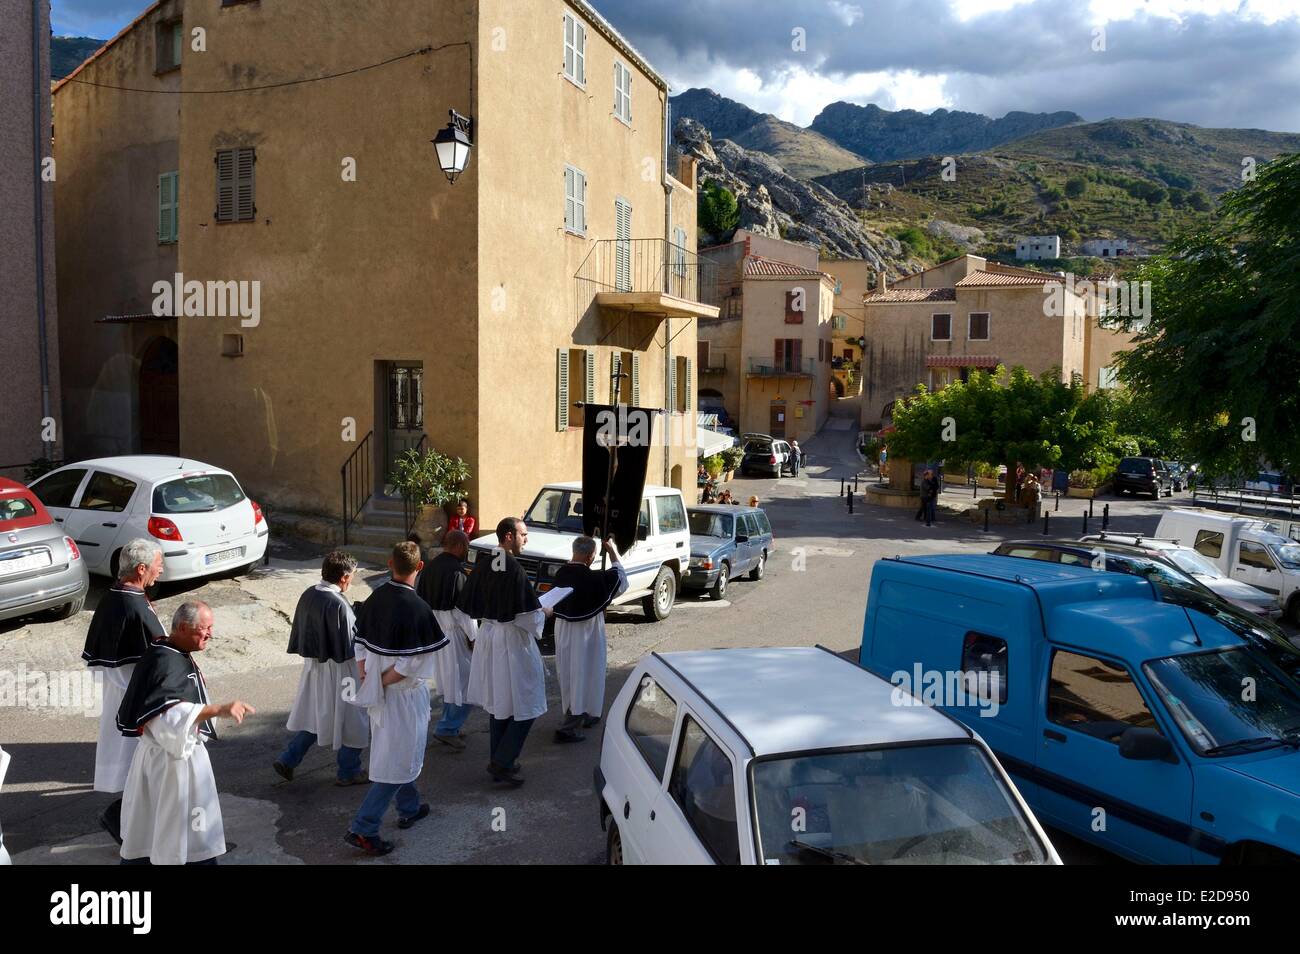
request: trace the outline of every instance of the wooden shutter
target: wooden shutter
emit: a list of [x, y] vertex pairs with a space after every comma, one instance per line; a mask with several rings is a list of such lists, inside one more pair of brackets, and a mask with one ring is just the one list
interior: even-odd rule
[[684, 408], [684, 412], [689, 415], [693, 413], [692, 402], [692, 381], [693, 363], [691, 358], [687, 357], [684, 361], [684, 380], [683, 384], [684, 396], [683, 400]]
[[586, 30], [583, 24], [575, 20], [576, 79], [579, 84], [585, 85], [585, 52]]
[[621, 354], [614, 351], [611, 355], [611, 369], [610, 404], [618, 403], [621, 384], [621, 365], [622, 359]]
[[566, 75], [572, 77], [576, 77], [575, 51], [576, 47], [574, 34], [576, 29], [576, 22], [571, 15], [565, 14], [563, 18], [564, 28], [564, 59], [563, 68]]
[[634, 406], [640, 406], [641, 402], [640, 389], [640, 355], [634, 353], [632, 357], [631, 380], [631, 387], [632, 397], [631, 404]]
[[622, 199], [616, 199], [616, 244], [615, 248], [616, 260], [616, 289], [620, 291], [632, 291], [630, 271], [631, 245], [631, 205]]
[[217, 184], [216, 207], [214, 218], [220, 222], [230, 222], [235, 220], [236, 199], [235, 150], [218, 150], [215, 159]]
[[252, 221], [256, 215], [254, 183], [254, 171], [256, 159], [255, 149], [250, 148], [236, 149], [236, 167], [237, 221]]
[[801, 339], [790, 339], [789, 344], [791, 352], [791, 365], [790, 370], [797, 372], [802, 370]]
[[785, 339], [774, 339], [774, 367], [778, 370], [783, 369], [785, 365]]
[[159, 176], [158, 185], [158, 243], [172, 243], [177, 241], [178, 223], [178, 173], [172, 172]]
[[585, 351], [585, 399], [586, 403], [595, 404], [595, 388], [596, 354], [594, 350], [589, 349]]
[[803, 311], [795, 309], [795, 296], [804, 294], [804, 289], [799, 289], [787, 290], [785, 293], [785, 323], [803, 323]]
[[567, 349], [557, 349], [557, 431], [567, 431], [569, 424], [569, 357]]
[[677, 360], [669, 358], [669, 371], [668, 392], [664, 404], [667, 411], [671, 412], [678, 409], [679, 405], [677, 364]]

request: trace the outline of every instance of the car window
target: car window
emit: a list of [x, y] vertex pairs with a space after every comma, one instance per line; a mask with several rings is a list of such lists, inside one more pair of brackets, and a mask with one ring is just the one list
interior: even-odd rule
[[685, 508], [681, 496], [661, 496], [656, 498], [656, 511], [658, 532], [662, 534], [678, 532], [687, 529], [687, 524]]
[[639, 684], [626, 718], [626, 729], [629, 736], [657, 779], [663, 781], [672, 734], [676, 720], [677, 704], [650, 675], [644, 675]]
[[1238, 561], [1241, 565], [1264, 570], [1273, 570], [1274, 566], [1272, 561], [1263, 545], [1251, 542], [1243, 541], [1239, 545]]
[[769, 534], [772, 532], [770, 523], [765, 511], [758, 511], [755, 515], [759, 526], [761, 534]]
[[1006, 555], [1015, 557], [1032, 559], [1049, 562], [1056, 562], [1057, 554], [1053, 551], [1039, 548], [1021, 547], [1000, 547], [995, 552], [999, 555]]
[[96, 470], [92, 475], [78, 505], [78, 509], [108, 512], [123, 512], [128, 505], [136, 487], [136, 483], [124, 477]]
[[764, 454], [770, 454], [773, 446], [771, 442], [751, 440], [745, 446], [745, 453]]
[[233, 477], [227, 474], [185, 476], [156, 486], [152, 496], [152, 512], [158, 514], [177, 514], [210, 512], [226, 508], [244, 500], [245, 496]]
[[50, 474], [34, 483], [30, 488], [46, 507], [71, 507], [73, 498], [77, 489], [86, 473], [86, 469], [69, 469]]
[[1221, 557], [1224, 538], [1224, 533], [1206, 530], [1199, 530], [1196, 534], [1193, 547], [1195, 551], [1205, 556], [1217, 559]]
[[14, 496], [0, 499], [0, 524], [11, 521], [29, 518], [37, 515], [36, 507], [26, 496]]
[[525, 523], [531, 526], [541, 526], [569, 532], [583, 533], [583, 525], [581, 511], [582, 491], [547, 488], [540, 493], [524, 516]]
[[718, 862], [724, 864], [740, 864], [733, 771], [730, 759], [689, 714], [684, 718], [669, 790], [670, 795], [680, 808], [694, 831]]
[[981, 700], [992, 697], [992, 691], [996, 685], [999, 704], [1006, 704], [1008, 696], [1008, 648], [1005, 640], [995, 636], [971, 631], [964, 636], [961, 671], [969, 676], [974, 676], [973, 688]]
[[1108, 661], [1059, 649], [1052, 658], [1048, 700], [1048, 718], [1053, 723], [1079, 731], [1091, 736], [1118, 744], [1120, 734], [1128, 727], [1159, 728], [1125, 667]]
[[690, 511], [689, 516], [689, 527], [691, 535], [715, 537], [729, 540], [732, 536], [733, 521], [731, 516], [707, 511]]

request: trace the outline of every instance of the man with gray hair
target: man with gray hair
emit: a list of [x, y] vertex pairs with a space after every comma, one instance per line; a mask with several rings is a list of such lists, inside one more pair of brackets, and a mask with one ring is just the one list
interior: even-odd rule
[[555, 732], [554, 741], [561, 744], [580, 742], [586, 738], [580, 729], [597, 725], [602, 715], [607, 663], [607, 652], [604, 613], [607, 606], [628, 588], [629, 582], [613, 538], [604, 541], [604, 550], [611, 557], [612, 567], [602, 570], [592, 568], [597, 548], [596, 540], [588, 536], [579, 536], [572, 543], [572, 559], [558, 570], [554, 579], [555, 588], [571, 590], [554, 607], [555, 620], [556, 668], [564, 716], [559, 729]]
[[[163, 568], [163, 557], [158, 541], [139, 538], [130, 541], [119, 551], [117, 580], [101, 598], [90, 623], [81, 657], [88, 666], [102, 673], [102, 704], [95, 762], [94, 791], [121, 794], [138, 740], [123, 736], [117, 729], [115, 716], [136, 665], [153, 643], [165, 637], [166, 631], [145, 591], [160, 578]], [[101, 825], [120, 844], [120, 820], [123, 800], [119, 797], [105, 809], [100, 818]]]

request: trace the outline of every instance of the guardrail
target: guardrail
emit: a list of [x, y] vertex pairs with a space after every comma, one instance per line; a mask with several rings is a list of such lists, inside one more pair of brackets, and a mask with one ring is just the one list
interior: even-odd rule
[[1193, 501], [1210, 504], [1216, 506], [1235, 505], [1238, 512], [1247, 512], [1251, 510], [1260, 510], [1268, 512], [1284, 512], [1290, 517], [1295, 518], [1300, 511], [1300, 502], [1293, 491], [1289, 496], [1247, 489], [1243, 487], [1221, 487], [1211, 484], [1207, 486], [1196, 485], [1192, 490]]
[[747, 374], [755, 376], [815, 376], [815, 359], [807, 358], [797, 361], [787, 359], [779, 362], [772, 358], [761, 359], [750, 357], [748, 361], [748, 367]]
[[373, 494], [373, 483], [371, 475], [371, 432], [367, 433], [340, 469], [342, 486], [343, 543], [346, 547], [348, 541], [348, 530]]
[[661, 238], [637, 239], [603, 239], [595, 241], [574, 277], [594, 292], [621, 292], [625, 293], [658, 292], [716, 307], [720, 302], [717, 264]]

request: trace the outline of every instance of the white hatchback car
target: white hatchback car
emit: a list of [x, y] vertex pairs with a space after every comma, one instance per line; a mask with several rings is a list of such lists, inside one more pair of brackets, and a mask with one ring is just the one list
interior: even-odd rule
[[984, 742], [955, 720], [906, 696], [888, 682], [823, 648], [799, 647], [653, 653], [642, 659], [615, 699], [608, 715], [595, 782], [609, 863], [692, 864], [1061, 864], [1058, 855], [1017, 790]]
[[158, 539], [164, 556], [163, 580], [174, 581], [222, 573], [240, 567], [250, 568], [266, 555], [270, 530], [259, 505], [247, 497], [230, 472], [190, 459], [160, 456], [124, 456], [83, 461], [63, 466], [38, 479], [30, 489], [79, 547], [90, 572], [115, 578], [120, 550], [127, 541], [139, 537]]

